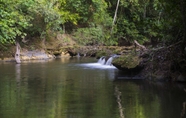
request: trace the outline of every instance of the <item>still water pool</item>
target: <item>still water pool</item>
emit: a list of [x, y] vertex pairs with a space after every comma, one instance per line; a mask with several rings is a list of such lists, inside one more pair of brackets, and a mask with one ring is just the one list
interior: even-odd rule
[[24, 62], [21, 64], [16, 64], [12, 62], [0, 62], [0, 118], [185, 118], [186, 97], [186, 93], [184, 90], [185, 86], [184, 84], [162, 83], [158, 83], [155, 85], [144, 80], [117, 79], [123, 74], [112, 66], [102, 66], [96, 63], [98, 60], [91, 58], [64, 58], [48, 61], [36, 61]]

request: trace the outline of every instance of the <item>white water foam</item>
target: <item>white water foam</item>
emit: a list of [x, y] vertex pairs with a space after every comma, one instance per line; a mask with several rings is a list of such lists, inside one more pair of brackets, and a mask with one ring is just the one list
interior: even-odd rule
[[100, 58], [97, 63], [90, 63], [78, 64], [78, 65], [90, 68], [103, 69], [115, 69], [117, 68], [113, 66], [112, 63], [113, 57], [111, 57], [106, 61], [105, 57], [104, 56]]
[[105, 65], [98, 63], [85, 63], [83, 64], [78, 64], [78, 65], [90, 68], [103, 69], [115, 69], [117, 68], [111, 65]]

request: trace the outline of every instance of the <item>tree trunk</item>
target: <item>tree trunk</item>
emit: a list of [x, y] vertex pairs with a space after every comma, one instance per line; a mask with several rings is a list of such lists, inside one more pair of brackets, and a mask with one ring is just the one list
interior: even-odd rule
[[145, 3], [144, 8], [143, 19], [147, 18], [146, 17], [146, 9], [147, 5]]
[[16, 50], [15, 57], [16, 63], [19, 63], [17, 64], [21, 63], [20, 56], [20, 52], [21, 48], [19, 43], [17, 41], [16, 43]]
[[119, 5], [120, 0], [118, 0], [115, 13], [112, 26], [111, 33], [112, 35], [114, 25], [117, 17], [117, 13]]

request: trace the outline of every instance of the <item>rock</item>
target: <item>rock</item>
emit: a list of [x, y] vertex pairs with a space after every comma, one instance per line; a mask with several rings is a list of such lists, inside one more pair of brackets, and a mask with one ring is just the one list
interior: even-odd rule
[[117, 68], [120, 70], [130, 72], [137, 72], [141, 71], [143, 67], [140, 65], [140, 60], [137, 55], [131, 54], [126, 54], [128, 55], [123, 55], [119, 57], [113, 59], [112, 64]]
[[35, 60], [49, 59], [54, 58], [54, 56], [46, 53], [45, 51], [41, 50], [34, 50], [32, 51], [27, 51], [21, 52], [21, 56], [20, 57], [22, 61]]
[[65, 52], [62, 52], [61, 55], [61, 57], [70, 57], [70, 54]]
[[15, 61], [15, 58], [11, 57], [7, 58], [5, 58], [2, 60], [8, 62], [11, 61]]

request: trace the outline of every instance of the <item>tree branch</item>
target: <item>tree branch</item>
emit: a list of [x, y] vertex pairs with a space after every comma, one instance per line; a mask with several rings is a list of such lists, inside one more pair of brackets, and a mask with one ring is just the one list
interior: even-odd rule
[[142, 49], [142, 50], [146, 50], [148, 49], [144, 46], [140, 44], [135, 40], [134, 41], [135, 45], [136, 45]]

